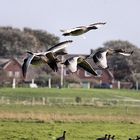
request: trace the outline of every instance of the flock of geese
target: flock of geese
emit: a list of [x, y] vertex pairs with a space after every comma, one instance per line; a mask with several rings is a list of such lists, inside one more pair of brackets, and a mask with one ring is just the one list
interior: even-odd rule
[[[115, 135], [105, 134], [105, 136], [97, 138], [95, 139], [98, 140], [115, 140]], [[66, 131], [64, 131], [62, 136], [55, 139], [58, 140], [65, 140], [65, 137]], [[130, 138], [127, 140], [140, 140], [140, 136], [136, 136], [136, 138]]]
[[[26, 75], [30, 64], [34, 65], [41, 64], [48, 64], [53, 71], [56, 72], [58, 71], [58, 63], [59, 63], [66, 66], [67, 67], [69, 71], [73, 73], [77, 71], [78, 67], [80, 67], [87, 71], [95, 76], [97, 76], [98, 75], [91, 65], [87, 60], [88, 59], [93, 59], [93, 62], [99, 67], [103, 69], [108, 69], [107, 59], [107, 55], [118, 54], [126, 56], [130, 56], [133, 52], [133, 51], [128, 52], [128, 51], [121, 49], [101, 48], [94, 52], [89, 55], [79, 56], [71, 57], [67, 59], [63, 62], [57, 57], [59, 56], [66, 55], [67, 53], [65, 49], [69, 45], [74, 41], [71, 40], [67, 40], [63, 42], [61, 42], [50, 48], [45, 52], [33, 52], [27, 51], [28, 55], [24, 60], [22, 67], [23, 77], [26, 78]], [[74, 28], [66, 30], [59, 30], [61, 31], [63, 36], [78, 36], [83, 34], [91, 30], [95, 30], [101, 27], [107, 23], [101, 22], [99, 23], [97, 23], [91, 24], [87, 26], [81, 26]], [[95, 139], [98, 140], [114, 140], [115, 136], [115, 135], [112, 136], [107, 134], [103, 137]], [[65, 137], [66, 131], [64, 131], [62, 136], [56, 139], [57, 140], [65, 140]], [[140, 140], [140, 139], [138, 136], [136, 140]], [[134, 140], [134, 139], [129, 138], [129, 140]]]
[[[92, 66], [88, 61], [88, 59], [93, 59], [93, 62], [99, 67], [103, 69], [107, 69], [108, 68], [107, 59], [107, 55], [118, 54], [120, 54], [126, 56], [130, 56], [133, 52], [134, 51], [129, 52], [125, 50], [121, 49], [101, 48], [95, 52], [94, 52], [89, 55], [79, 56], [71, 57], [62, 62], [61, 61], [58, 56], [66, 55], [67, 54], [66, 49], [73, 41], [74, 40], [66, 40], [66, 41], [58, 43], [50, 48], [45, 52], [33, 52], [27, 51], [28, 56], [25, 58], [22, 66], [22, 70], [24, 79], [26, 78], [27, 72], [30, 65], [30, 64], [34, 65], [41, 64], [48, 64], [51, 69], [55, 72], [59, 71], [58, 70], [58, 63], [59, 63], [66, 66], [69, 71], [73, 73], [77, 71], [78, 67], [80, 67], [84, 69], [86, 71], [90, 73], [95, 76], [98, 76], [97, 72], [96, 72]], [[101, 22], [97, 23], [91, 24], [87, 26], [80, 26], [75, 28], [64, 30], [59, 30], [61, 31], [63, 36], [78, 36], [84, 34], [89, 31], [91, 30], [95, 30], [101, 27], [107, 23], [104, 22]]]

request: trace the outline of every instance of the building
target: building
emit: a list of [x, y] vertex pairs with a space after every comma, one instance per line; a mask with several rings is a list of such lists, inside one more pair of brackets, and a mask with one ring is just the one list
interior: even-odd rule
[[19, 63], [17, 59], [14, 58], [8, 59], [1, 58], [0, 61], [0, 84], [10, 84], [12, 83], [14, 78], [16, 79], [16, 83], [17, 81], [18, 83], [23, 81], [22, 68], [21, 64]]

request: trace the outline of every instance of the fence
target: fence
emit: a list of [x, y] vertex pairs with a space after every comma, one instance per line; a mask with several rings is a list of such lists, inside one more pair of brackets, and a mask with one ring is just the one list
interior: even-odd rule
[[16, 98], [4, 96], [3, 96], [1, 97], [0, 98], [0, 105], [4, 104], [5, 105], [9, 105], [13, 104], [18, 105], [33, 105], [31, 106], [38, 105], [50, 105], [48, 106], [55, 105], [87, 105], [100, 107], [105, 106], [135, 106], [140, 107], [140, 100], [130, 99], [107, 99], [93, 98], [89, 98], [73, 97], [69, 98], [55, 97], [37, 97], [21, 98]]

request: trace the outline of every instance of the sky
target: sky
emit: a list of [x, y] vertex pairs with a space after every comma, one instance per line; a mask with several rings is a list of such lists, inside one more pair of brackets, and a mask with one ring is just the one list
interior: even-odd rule
[[[75, 41], [68, 48], [68, 53], [79, 54], [89, 54], [91, 49], [95, 49], [102, 46], [106, 41], [115, 40], [119, 40], [128, 41], [140, 48], [140, 16], [139, 18], [140, 10], [140, 0], [0, 0], [0, 26], [11, 26], [16, 28], [20, 28], [29, 27], [33, 29], [39, 29], [44, 30], [57, 36], [60, 37], [60, 41], [71, 40]], [[75, 37], [72, 36], [68, 37], [64, 37], [60, 31], [60, 29], [68, 29], [73, 28], [79, 26], [88, 25], [97, 22], [106, 22], [106, 25], [101, 28], [100, 29], [88, 32], [84, 36], [86, 37], [81, 36]]]

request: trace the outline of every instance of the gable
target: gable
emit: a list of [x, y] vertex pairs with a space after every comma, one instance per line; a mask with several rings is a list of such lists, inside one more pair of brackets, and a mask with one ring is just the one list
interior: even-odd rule
[[4, 64], [3, 69], [7, 71], [21, 71], [21, 67], [22, 67], [20, 63], [15, 59], [13, 59], [15, 58], [11, 59]]

